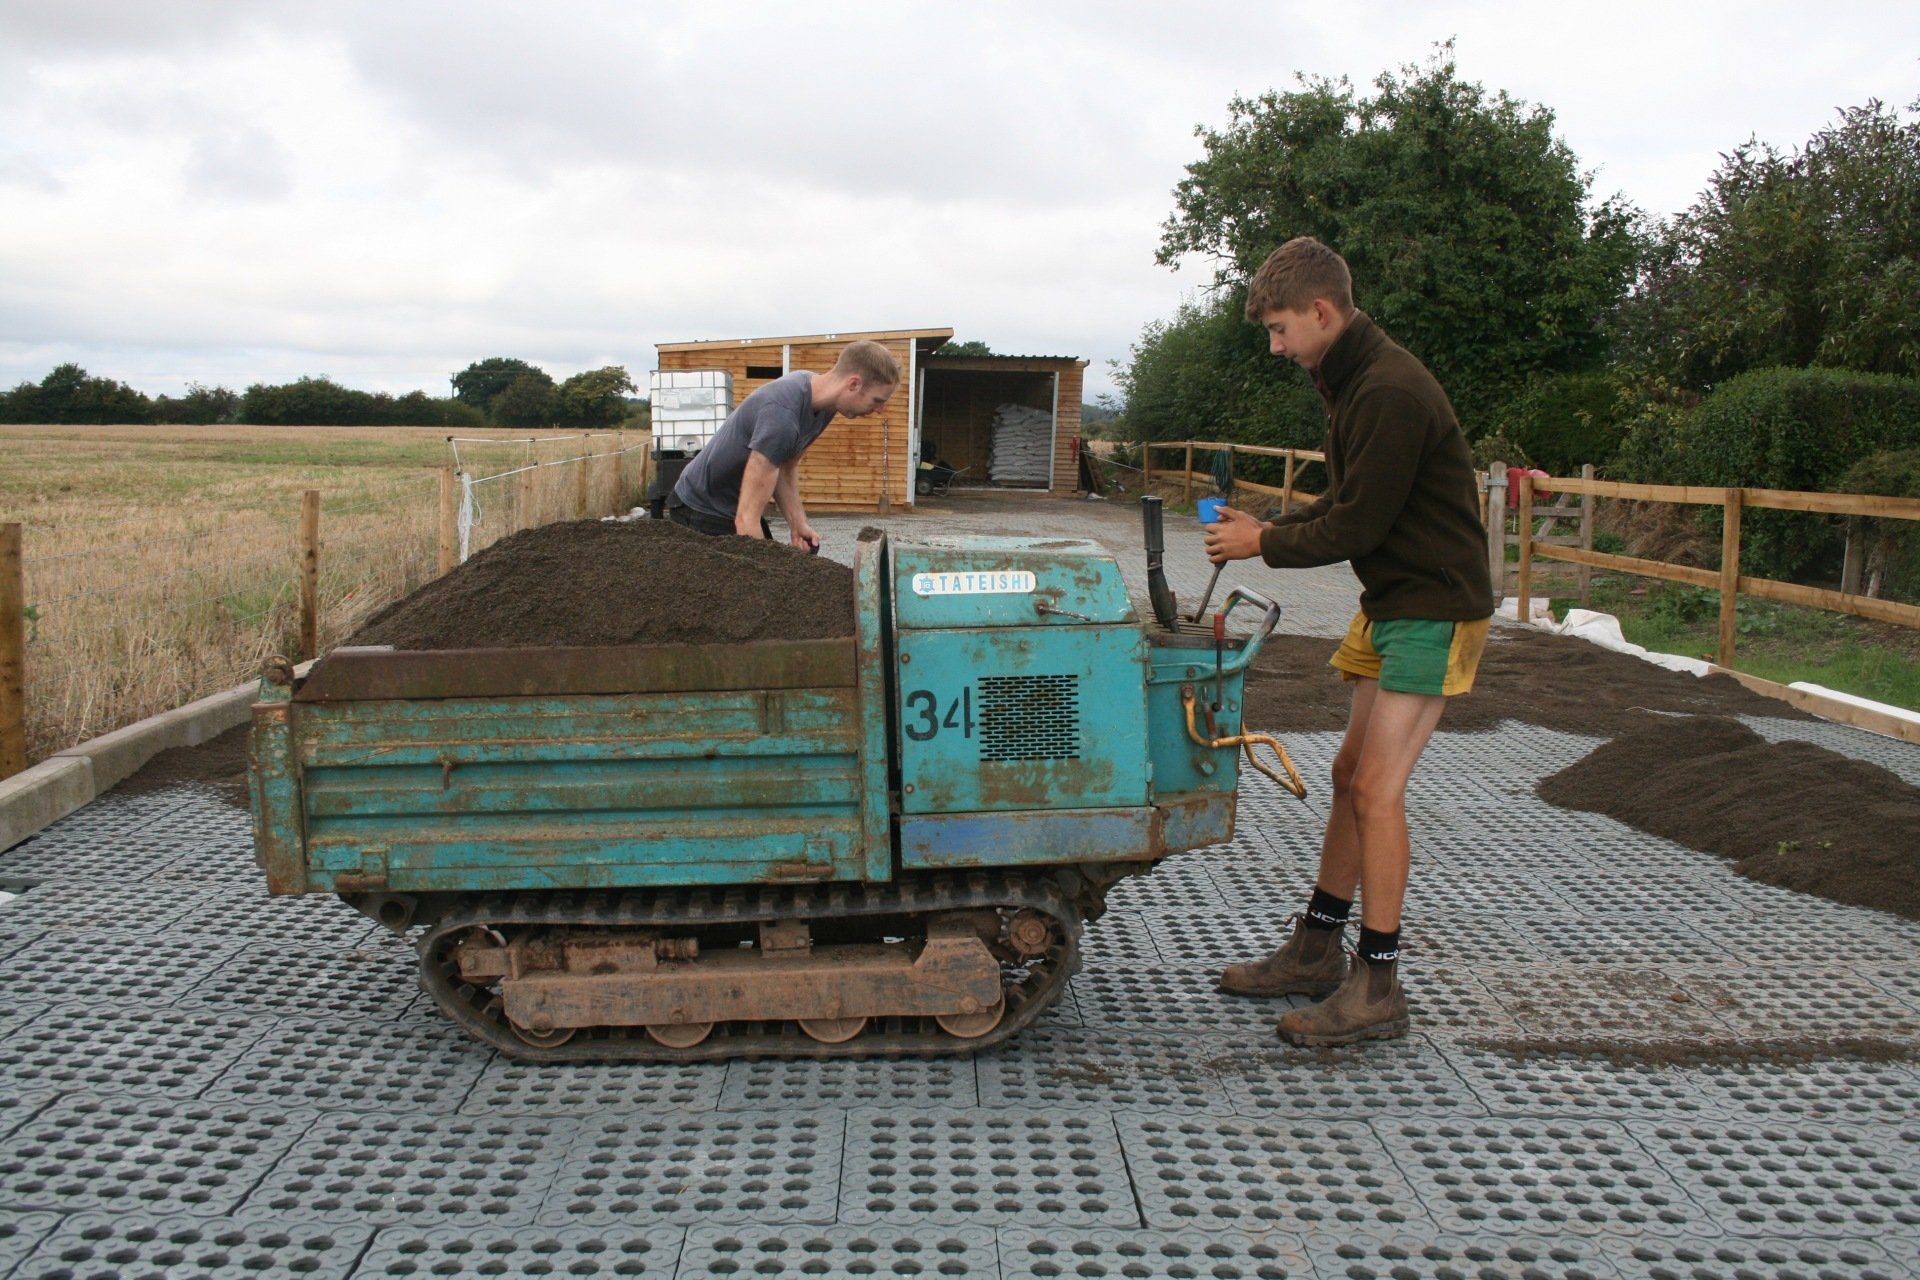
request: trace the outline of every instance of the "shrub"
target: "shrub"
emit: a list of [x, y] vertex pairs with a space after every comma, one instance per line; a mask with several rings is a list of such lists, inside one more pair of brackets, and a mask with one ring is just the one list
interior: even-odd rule
[[[1797, 490], [1845, 491], [1840, 480], [1852, 465], [1872, 455], [1910, 446], [1920, 437], [1920, 380], [1892, 375], [1856, 373], [1838, 370], [1771, 368], [1738, 375], [1718, 387], [1675, 427], [1670, 442], [1672, 482]], [[1837, 521], [1804, 514], [1755, 510], [1743, 519], [1742, 564], [1756, 575], [1788, 577], [1823, 555], [1831, 555], [1840, 535]]]
[[1495, 434], [1517, 445], [1521, 456], [1499, 454], [1500, 460], [1521, 461], [1555, 475], [1577, 474], [1582, 464], [1604, 465], [1618, 451], [1624, 431], [1616, 412], [1617, 389], [1612, 377], [1603, 371], [1535, 375], [1522, 390], [1493, 415]]

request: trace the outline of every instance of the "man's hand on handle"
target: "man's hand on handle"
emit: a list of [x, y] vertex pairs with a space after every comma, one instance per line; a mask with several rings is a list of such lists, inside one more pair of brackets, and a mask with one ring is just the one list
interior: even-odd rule
[[1220, 518], [1217, 523], [1206, 526], [1205, 544], [1208, 560], [1217, 565], [1228, 561], [1254, 558], [1260, 554], [1260, 538], [1267, 524], [1244, 512], [1225, 506], [1218, 509]]

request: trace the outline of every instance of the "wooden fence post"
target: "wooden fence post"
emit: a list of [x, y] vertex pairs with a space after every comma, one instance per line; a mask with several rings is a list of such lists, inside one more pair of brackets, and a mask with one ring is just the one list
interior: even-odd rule
[[1489, 467], [1486, 479], [1487, 512], [1485, 524], [1488, 541], [1488, 553], [1490, 576], [1496, 603], [1504, 598], [1506, 585], [1506, 548], [1507, 492], [1504, 466], [1496, 460]]
[[1226, 467], [1227, 475], [1226, 484], [1223, 492], [1229, 505], [1234, 505], [1235, 475], [1234, 470], [1234, 458], [1237, 451], [1235, 446], [1230, 445], [1226, 451]]
[[614, 458], [613, 457], [615, 514], [624, 514], [633, 504], [630, 499], [625, 477], [626, 469], [626, 433], [623, 427], [617, 430]]
[[1183, 478], [1183, 502], [1190, 507], [1192, 503], [1192, 484], [1194, 453], [1193, 441], [1188, 440], [1185, 447], [1185, 458]]
[[318, 657], [319, 631], [319, 608], [318, 593], [320, 494], [318, 490], [303, 491], [299, 530], [300, 560], [300, 660], [309, 661]]
[[1846, 521], [1846, 532], [1840, 590], [1844, 594], [1860, 594], [1863, 582], [1866, 544], [1861, 518], [1849, 517]]
[[1530, 622], [1531, 585], [1530, 580], [1533, 544], [1532, 512], [1533, 502], [1533, 477], [1529, 474], [1521, 474], [1519, 488], [1519, 545], [1517, 591], [1517, 619], [1524, 623]]
[[1717, 660], [1719, 666], [1730, 668], [1734, 666], [1737, 635], [1737, 609], [1742, 515], [1744, 503], [1744, 489], [1728, 488], [1724, 508], [1720, 576], [1720, 603]]
[[[1579, 524], [1580, 544], [1584, 550], [1592, 552], [1594, 542], [1594, 524], [1596, 500], [1593, 494], [1589, 492], [1580, 495], [1580, 520]], [[1585, 609], [1591, 606], [1591, 566], [1581, 564], [1577, 569], [1579, 607]], [[1595, 468], [1591, 463], [1582, 465], [1581, 477], [1584, 482], [1594, 480]]]
[[1143, 494], [1150, 491], [1152, 472], [1151, 458], [1152, 454], [1152, 442], [1143, 436], [1141, 443], [1142, 490]]
[[26, 645], [23, 540], [23, 526], [19, 523], [0, 524], [0, 780], [22, 772], [27, 768], [25, 658]]
[[530, 464], [519, 475], [517, 485], [515, 529], [519, 530], [532, 527], [534, 522], [534, 479], [538, 472], [537, 466]]
[[1290, 512], [1295, 474], [1296, 458], [1295, 450], [1289, 446], [1285, 453], [1283, 482], [1281, 500], [1281, 515]]
[[575, 489], [575, 519], [586, 519], [589, 513], [590, 500], [592, 449], [591, 434], [583, 435], [583, 447], [588, 451], [578, 460]]
[[648, 504], [648, 494], [652, 481], [652, 430], [649, 426], [646, 444], [642, 448], [639, 484], [634, 497], [635, 505], [644, 506]]
[[443, 576], [455, 566], [458, 553], [458, 479], [454, 469], [451, 465], [439, 468], [438, 489], [438, 574]]

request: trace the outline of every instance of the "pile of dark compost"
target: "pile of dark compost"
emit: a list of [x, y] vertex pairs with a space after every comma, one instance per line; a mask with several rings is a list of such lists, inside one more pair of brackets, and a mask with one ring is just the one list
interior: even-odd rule
[[1718, 716], [1671, 717], [1639, 712], [1635, 723], [1579, 761], [1540, 782], [1540, 798], [1560, 807], [1604, 814], [1643, 831], [1731, 860], [1742, 875], [1769, 884], [1920, 920], [1920, 790], [1883, 768], [1800, 741], [1769, 742], [1741, 722]]
[[158, 753], [133, 774], [116, 785], [108, 793], [116, 796], [145, 795], [183, 784], [206, 786], [221, 800], [242, 810], [249, 807], [247, 784], [249, 725], [241, 724], [197, 746], [173, 748]]
[[448, 574], [376, 613], [346, 644], [426, 650], [724, 643], [845, 637], [854, 632], [853, 575], [843, 564], [764, 539], [707, 536], [669, 521], [556, 523], [516, 533], [485, 548]]
[[[1450, 699], [1439, 729], [1448, 732], [1484, 732], [1508, 719], [1608, 739], [1637, 724], [1638, 709], [1673, 713], [1811, 718], [1784, 703], [1750, 691], [1729, 676], [1695, 677], [1585, 642], [1518, 627], [1496, 627], [1490, 634], [1472, 692]], [[1246, 723], [1253, 730], [1271, 733], [1335, 731], [1345, 729], [1351, 705], [1351, 686], [1326, 663], [1338, 647], [1338, 639], [1275, 634], [1257, 658], [1245, 681]]]

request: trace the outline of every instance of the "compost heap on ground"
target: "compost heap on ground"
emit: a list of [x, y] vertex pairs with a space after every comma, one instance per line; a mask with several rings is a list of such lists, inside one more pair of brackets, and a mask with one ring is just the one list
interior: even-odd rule
[[569, 521], [522, 531], [490, 545], [446, 575], [376, 613], [347, 643], [414, 650], [712, 643], [840, 637], [854, 632], [853, 571], [843, 564], [764, 539], [707, 536], [669, 521]]
[[[1449, 700], [1439, 729], [1450, 732], [1487, 732], [1507, 718], [1579, 734], [1609, 738], [1638, 724], [1635, 708], [1678, 713], [1810, 718], [1784, 703], [1753, 692], [1726, 676], [1699, 677], [1671, 670], [1585, 642], [1528, 630], [1496, 627], [1490, 634], [1472, 692]], [[1253, 730], [1272, 733], [1331, 731], [1347, 727], [1352, 689], [1327, 663], [1340, 641], [1321, 637], [1274, 635], [1257, 658], [1245, 681], [1246, 724]]]
[[1731, 859], [1740, 873], [1762, 882], [1920, 919], [1920, 791], [1885, 769], [1800, 741], [1769, 742], [1746, 726], [1727, 717], [1671, 717], [1639, 712], [1636, 724], [1576, 763], [1541, 781], [1537, 792], [1545, 801], [1566, 808], [1599, 813], [1686, 846]]

